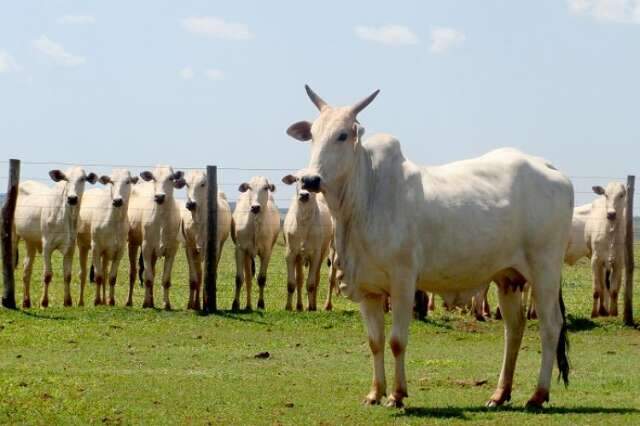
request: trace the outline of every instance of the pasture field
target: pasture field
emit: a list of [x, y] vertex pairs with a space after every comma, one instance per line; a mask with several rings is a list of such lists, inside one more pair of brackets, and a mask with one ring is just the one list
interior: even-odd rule
[[[553, 381], [550, 406], [542, 413], [527, 412], [522, 407], [534, 389], [540, 362], [537, 320], [528, 323], [517, 368], [512, 404], [493, 412], [483, 408], [497, 382], [503, 351], [503, 323], [493, 320], [481, 324], [461, 313], [444, 313], [441, 307], [425, 322], [413, 321], [407, 358], [410, 397], [404, 410], [360, 405], [370, 383], [371, 365], [366, 335], [356, 305], [337, 296], [333, 312], [285, 312], [286, 274], [281, 237], [272, 259], [266, 291], [266, 312], [228, 313], [231, 304], [234, 270], [231, 241], [227, 241], [219, 273], [219, 305], [224, 311], [207, 318], [185, 310], [188, 292], [186, 262], [182, 250], [175, 265], [172, 292], [173, 312], [141, 309], [143, 288], [136, 286], [136, 308], [124, 308], [128, 262], [123, 262], [116, 291], [118, 307], [93, 307], [93, 285], [88, 285], [87, 307], [62, 308], [61, 257], [56, 256], [50, 309], [0, 310], [0, 424], [493, 424], [640, 424], [640, 330], [621, 327], [621, 318], [590, 320], [591, 289], [588, 263], [565, 269], [563, 290], [569, 318], [572, 370], [568, 389]], [[41, 257], [34, 268], [31, 299], [37, 306], [41, 291]], [[387, 380], [392, 384], [392, 355], [386, 350]], [[326, 295], [327, 270], [324, 266], [320, 300]], [[17, 271], [18, 303], [22, 298], [21, 268]], [[640, 286], [636, 285], [636, 319], [640, 313]], [[161, 287], [156, 284], [156, 306], [161, 304]], [[74, 276], [73, 297], [76, 304], [79, 284]], [[269, 358], [255, 358], [256, 353], [269, 352]]]

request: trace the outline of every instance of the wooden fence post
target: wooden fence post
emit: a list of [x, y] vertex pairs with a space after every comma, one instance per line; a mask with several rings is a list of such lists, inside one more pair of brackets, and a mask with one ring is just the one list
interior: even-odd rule
[[207, 242], [205, 258], [205, 286], [204, 290], [205, 298], [205, 303], [203, 307], [205, 313], [210, 314], [217, 311], [217, 243], [218, 239], [217, 232], [217, 200], [218, 196], [217, 179], [217, 166], [207, 166]]
[[15, 267], [14, 252], [15, 249], [13, 235], [15, 209], [17, 200], [20, 170], [20, 160], [14, 159], [10, 159], [9, 164], [10, 164], [9, 177], [5, 203], [2, 209], [2, 228], [0, 231], [0, 236], [2, 252], [3, 280], [4, 286], [2, 298], [2, 306], [12, 309], [16, 309], [15, 294], [15, 280], [14, 271]]
[[633, 283], [634, 261], [634, 251], [633, 206], [634, 196], [635, 176], [628, 175], [627, 178], [627, 195], [626, 218], [625, 250], [626, 252], [625, 276], [624, 317], [624, 324], [630, 326], [634, 326], [633, 309]]

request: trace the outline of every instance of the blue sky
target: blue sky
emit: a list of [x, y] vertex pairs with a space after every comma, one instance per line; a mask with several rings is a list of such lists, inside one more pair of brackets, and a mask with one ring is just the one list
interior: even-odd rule
[[[381, 94], [360, 117], [369, 134], [381, 130], [398, 136], [407, 157], [420, 164], [436, 164], [476, 156], [496, 147], [512, 146], [547, 158], [568, 175], [615, 177], [640, 172], [640, 126], [638, 102], [640, 91], [640, 0], [543, 0], [532, 2], [483, 1], [325, 1], [321, 2], [105, 1], [28, 1], [0, 2], [0, 134], [2, 158], [16, 157], [25, 160], [120, 164], [171, 163], [182, 167], [216, 164], [222, 167], [297, 168], [307, 164], [308, 147], [285, 136], [285, 128], [294, 121], [315, 118], [316, 112], [302, 89], [306, 82], [330, 103], [346, 105], [380, 88]], [[229, 187], [249, 177], [253, 172], [222, 171], [221, 178]], [[44, 176], [45, 168], [24, 164], [23, 177]], [[586, 192], [595, 181], [576, 180], [576, 190]], [[6, 166], [0, 164], [0, 186], [5, 186]], [[267, 174], [277, 182], [284, 172]], [[578, 201], [591, 199], [586, 193]]]

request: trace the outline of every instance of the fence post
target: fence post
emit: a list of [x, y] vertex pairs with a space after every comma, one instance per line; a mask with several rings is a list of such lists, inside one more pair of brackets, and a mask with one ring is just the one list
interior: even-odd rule
[[625, 276], [624, 317], [624, 324], [630, 326], [634, 326], [633, 311], [633, 283], [634, 261], [634, 248], [633, 209], [635, 176], [629, 175], [627, 178], [627, 195], [626, 218], [625, 249], [626, 253]]
[[217, 166], [207, 166], [207, 241], [205, 257], [205, 281], [204, 296], [205, 294], [204, 312], [208, 314], [213, 313], [217, 311], [217, 243], [218, 239], [217, 232], [217, 200], [218, 196], [217, 179]]
[[3, 277], [4, 288], [2, 298], [2, 306], [12, 309], [16, 308], [15, 296], [14, 255], [14, 241], [13, 237], [14, 217], [18, 193], [19, 178], [20, 172], [20, 160], [14, 159], [10, 159], [10, 163], [9, 178], [5, 202], [2, 211], [2, 227], [0, 234], [2, 253]]

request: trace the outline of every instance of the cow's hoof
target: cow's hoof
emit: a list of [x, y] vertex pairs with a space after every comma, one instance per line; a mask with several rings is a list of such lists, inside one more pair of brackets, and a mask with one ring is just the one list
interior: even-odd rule
[[130, 300], [128, 300], [125, 305], [127, 307], [132, 307], [133, 305], [132, 301]]
[[85, 300], [79, 300], [78, 303], [78, 307], [83, 307], [85, 306], [84, 301]]
[[69, 298], [64, 300], [63, 305], [65, 307], [72, 307], [73, 305], [71, 298]]
[[544, 403], [549, 401], [549, 391], [542, 389], [537, 389], [534, 393], [532, 397], [528, 400], [525, 406], [525, 409], [531, 411], [542, 411]]
[[290, 304], [286, 304], [285, 309], [287, 311], [292, 311], [292, 305]]
[[325, 311], [332, 311], [332, 305], [330, 304], [326, 304], [324, 308]]
[[26, 309], [31, 308], [31, 304], [30, 299], [23, 299], [22, 306], [23, 309]]
[[591, 318], [597, 318], [599, 316], [597, 311], [592, 311], [591, 316]]
[[163, 309], [166, 311], [171, 311], [172, 307], [171, 309], [171, 304], [167, 302], [166, 304], [165, 302]]
[[367, 406], [371, 406], [380, 405], [380, 399], [376, 399], [368, 396], [363, 400], [363, 405]]
[[486, 408], [495, 408], [499, 407], [503, 405], [511, 400], [511, 396], [510, 391], [504, 389], [498, 388], [494, 393], [486, 404]]
[[303, 303], [302, 305], [301, 303], [296, 305], [296, 311], [301, 312], [304, 310]]
[[48, 308], [49, 304], [49, 303], [48, 299], [42, 299], [40, 304], [42, 308]]
[[317, 310], [316, 306], [309, 306], [308, 309], [309, 312], [315, 311]]
[[601, 316], [605, 317], [609, 315], [608, 311], [603, 307], [600, 307], [598, 313]]
[[151, 301], [144, 301], [142, 307], [145, 308], [154, 308], [154, 303]]
[[253, 309], [251, 305], [246, 305], [245, 310], [245, 312], [253, 312]]
[[399, 409], [404, 407], [404, 403], [401, 399], [397, 399], [393, 396], [392, 396], [387, 399], [387, 401], [385, 405], [386, 407]]
[[485, 322], [486, 320], [484, 316], [482, 315], [475, 315], [475, 319], [480, 322]]
[[257, 304], [257, 308], [261, 310], [264, 310], [265, 309], [265, 305], [264, 300], [259, 300]]
[[238, 312], [239, 310], [239, 302], [235, 300], [234, 300], [232, 304], [231, 310], [234, 312]]
[[110, 306], [114, 306], [116, 305], [115, 300], [116, 299], [109, 299], [108, 304]]

